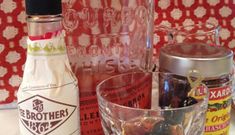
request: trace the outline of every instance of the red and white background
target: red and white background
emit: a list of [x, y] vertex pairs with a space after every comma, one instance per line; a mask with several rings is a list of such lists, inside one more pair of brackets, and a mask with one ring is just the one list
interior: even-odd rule
[[[16, 101], [16, 93], [19, 85], [22, 79], [24, 64], [26, 57], [26, 41], [27, 29], [25, 20], [24, 1], [22, 0], [0, 0], [0, 104], [10, 103]], [[221, 26], [220, 37], [220, 44], [235, 51], [235, 0], [170, 0], [155, 0], [155, 12], [154, 19], [155, 25], [163, 24], [170, 27], [174, 27], [182, 25], [193, 24], [204, 22], [208, 22], [213, 23]], [[164, 45], [165, 41], [163, 36], [159, 35], [155, 32], [154, 36], [155, 54], [157, 49]], [[64, 2], [73, 1], [75, 0], [63, 0]]]

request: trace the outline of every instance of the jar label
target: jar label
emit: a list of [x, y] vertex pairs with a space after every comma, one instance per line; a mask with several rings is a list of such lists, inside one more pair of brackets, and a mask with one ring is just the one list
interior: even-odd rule
[[230, 119], [231, 101], [231, 95], [232, 91], [231, 86], [222, 86], [224, 87], [210, 88], [209, 91], [209, 99], [208, 108], [206, 116], [206, 120], [205, 135], [227, 135], [229, 131]]

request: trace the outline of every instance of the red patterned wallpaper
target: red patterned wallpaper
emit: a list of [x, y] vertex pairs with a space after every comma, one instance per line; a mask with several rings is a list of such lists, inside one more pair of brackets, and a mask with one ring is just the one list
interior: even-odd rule
[[[220, 42], [222, 46], [225, 46], [235, 51], [235, 0], [155, 0], [156, 4], [155, 9], [155, 25], [159, 25], [160, 24], [165, 25], [169, 27], [176, 27], [182, 25], [189, 25], [197, 23], [201, 23], [206, 22], [211, 23], [216, 25], [220, 25], [221, 29], [220, 34]], [[158, 47], [162, 46], [165, 42], [164, 38], [163, 33], [159, 33], [155, 32], [154, 37], [154, 43]]]
[[[23, 0], [0, 0], [0, 65], [0, 104], [10, 103], [16, 100], [16, 93], [19, 85], [22, 79], [23, 70], [24, 64], [26, 57], [25, 53], [26, 49], [25, 43], [26, 35], [25, 14], [24, 9], [24, 4]], [[170, 0], [155, 0], [155, 25], [162, 24], [171, 27], [182, 25], [193, 24], [203, 22], [208, 22], [213, 23], [222, 27], [220, 35], [220, 40], [222, 45], [227, 47], [235, 51], [235, 0]], [[154, 36], [154, 40], [155, 48], [161, 47], [165, 42], [163, 34], [155, 32]], [[73, 0], [63, 0], [63, 2], [69, 2]], [[157, 49], [154, 50], [155, 54]]]
[[17, 99], [16, 98], [16, 92], [20, 83], [22, 79], [24, 60], [25, 62], [25, 52], [26, 48], [25, 39], [26, 34], [25, 17], [25, 13], [23, 10], [23, 6], [24, 4], [18, 0], [0, 0], [0, 33], [1, 31], [0, 38], [0, 103], [8, 103], [12, 102]]

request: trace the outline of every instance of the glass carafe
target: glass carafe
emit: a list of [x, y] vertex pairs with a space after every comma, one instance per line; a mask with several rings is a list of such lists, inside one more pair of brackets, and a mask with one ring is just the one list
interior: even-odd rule
[[187, 43], [185, 44], [196, 43], [201, 43], [211, 45], [219, 46], [220, 44], [219, 39], [219, 35], [220, 27], [210, 23], [197, 23], [199, 24], [181, 26], [170, 29], [168, 27], [168, 43], [170, 44]]
[[67, 43], [68, 53], [72, 68], [78, 79], [80, 92], [80, 107], [81, 129], [81, 135], [101, 135], [103, 134], [100, 122], [96, 93], [96, 85], [104, 79], [113, 75], [125, 72], [144, 70], [144, 71], [149, 70], [151, 66], [152, 50], [153, 24], [154, 0], [67, 0], [64, 4], [64, 26], [67, 31]]
[[159, 47], [156, 50], [156, 54], [154, 54], [153, 61], [153, 70], [155, 71], [159, 69], [159, 52], [161, 47], [164, 46], [168, 45], [183, 44], [181, 43], [188, 44], [201, 43], [210, 45], [215, 46], [221, 46], [219, 39], [220, 26], [215, 25], [210, 23], [200, 23], [196, 24], [184, 25], [174, 27], [170, 27], [163, 25], [161, 25], [155, 26], [155, 33], [157, 34], [161, 44], [158, 44]]

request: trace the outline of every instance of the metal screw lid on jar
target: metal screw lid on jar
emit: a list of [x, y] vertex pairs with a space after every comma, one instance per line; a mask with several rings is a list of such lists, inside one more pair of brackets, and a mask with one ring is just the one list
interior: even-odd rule
[[189, 44], [183, 43], [182, 44], [172, 45], [168, 45], [160, 49], [160, 55], [159, 62], [160, 70], [162, 71], [166, 71], [174, 73], [180, 75], [184, 76], [187, 75], [190, 70], [198, 70], [204, 77], [209, 78], [215, 78], [223, 75], [230, 74], [233, 70], [233, 52], [230, 50], [223, 47], [215, 46], [210, 46], [206, 44], [198, 43], [193, 43]]

